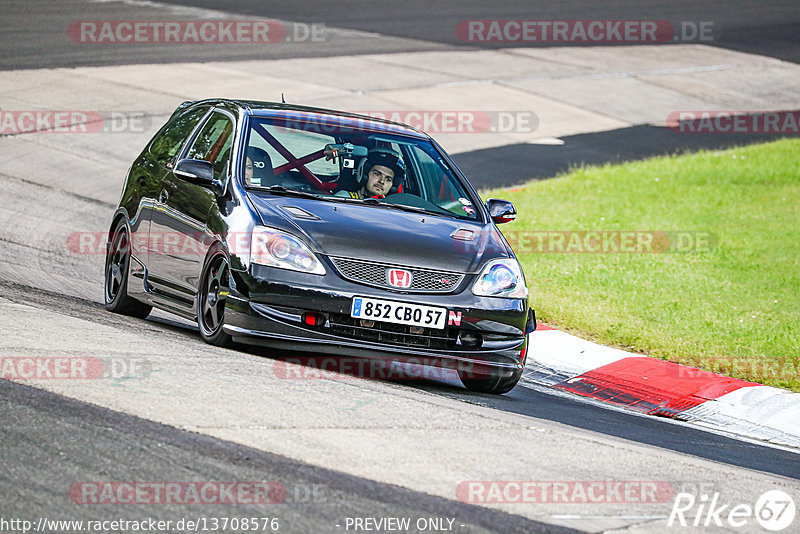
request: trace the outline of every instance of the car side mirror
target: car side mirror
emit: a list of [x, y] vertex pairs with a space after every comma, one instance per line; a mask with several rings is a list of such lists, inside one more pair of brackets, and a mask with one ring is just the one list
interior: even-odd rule
[[486, 206], [494, 223], [497, 224], [507, 223], [512, 221], [517, 217], [517, 212], [513, 204], [509, 201], [497, 199], [488, 199], [486, 202]]
[[222, 184], [214, 178], [214, 169], [213, 164], [205, 160], [191, 159], [181, 159], [175, 165], [173, 172], [175, 175], [187, 181], [210, 189], [218, 196], [222, 194]]

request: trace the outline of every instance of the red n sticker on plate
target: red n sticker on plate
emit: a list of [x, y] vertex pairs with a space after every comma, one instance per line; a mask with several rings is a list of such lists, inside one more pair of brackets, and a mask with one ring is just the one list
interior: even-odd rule
[[462, 312], [459, 312], [449, 311], [448, 320], [448, 326], [453, 325], [460, 326], [462, 314]]

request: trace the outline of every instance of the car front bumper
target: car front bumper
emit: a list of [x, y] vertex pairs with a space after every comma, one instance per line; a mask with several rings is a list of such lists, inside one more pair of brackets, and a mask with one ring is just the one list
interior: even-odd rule
[[[322, 277], [254, 265], [251, 273], [237, 272], [232, 276], [225, 314], [225, 332], [241, 343], [273, 347], [277, 349], [370, 358], [421, 359], [428, 361], [502, 368], [511, 371], [522, 369], [527, 351], [528, 333], [535, 328], [535, 319], [525, 300], [474, 296], [470, 289], [472, 280], [466, 280], [452, 293], [403, 293], [354, 283], [343, 279], [331, 272]], [[424, 329], [413, 334], [408, 326], [378, 322], [368, 327], [350, 317], [352, 299], [356, 296], [446, 308], [459, 316], [442, 330]], [[323, 324], [308, 325], [303, 316], [309, 313], [322, 314]], [[480, 339], [478, 344], [464, 342]]]

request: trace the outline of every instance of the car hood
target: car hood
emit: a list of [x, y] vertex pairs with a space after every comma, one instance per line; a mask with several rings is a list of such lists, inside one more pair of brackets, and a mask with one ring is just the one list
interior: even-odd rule
[[[248, 192], [265, 225], [285, 230], [303, 238], [315, 253], [337, 257], [363, 259], [384, 263], [466, 273], [476, 272], [485, 260], [508, 256], [505, 241], [493, 224], [483, 224], [432, 215], [404, 212], [387, 208], [340, 202], [332, 202]], [[472, 233], [470, 241], [451, 237], [460, 230], [459, 235]]]

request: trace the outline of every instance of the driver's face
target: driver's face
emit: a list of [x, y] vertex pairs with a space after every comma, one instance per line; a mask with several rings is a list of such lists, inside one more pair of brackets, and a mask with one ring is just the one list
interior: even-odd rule
[[365, 188], [368, 195], [372, 196], [377, 195], [386, 195], [392, 186], [394, 177], [394, 171], [390, 168], [380, 165], [374, 165], [368, 175], [368, 180]]
[[253, 163], [251, 159], [252, 158], [247, 157], [246, 159], [245, 174], [245, 179], [247, 179], [249, 184], [249, 180], [253, 177]]

